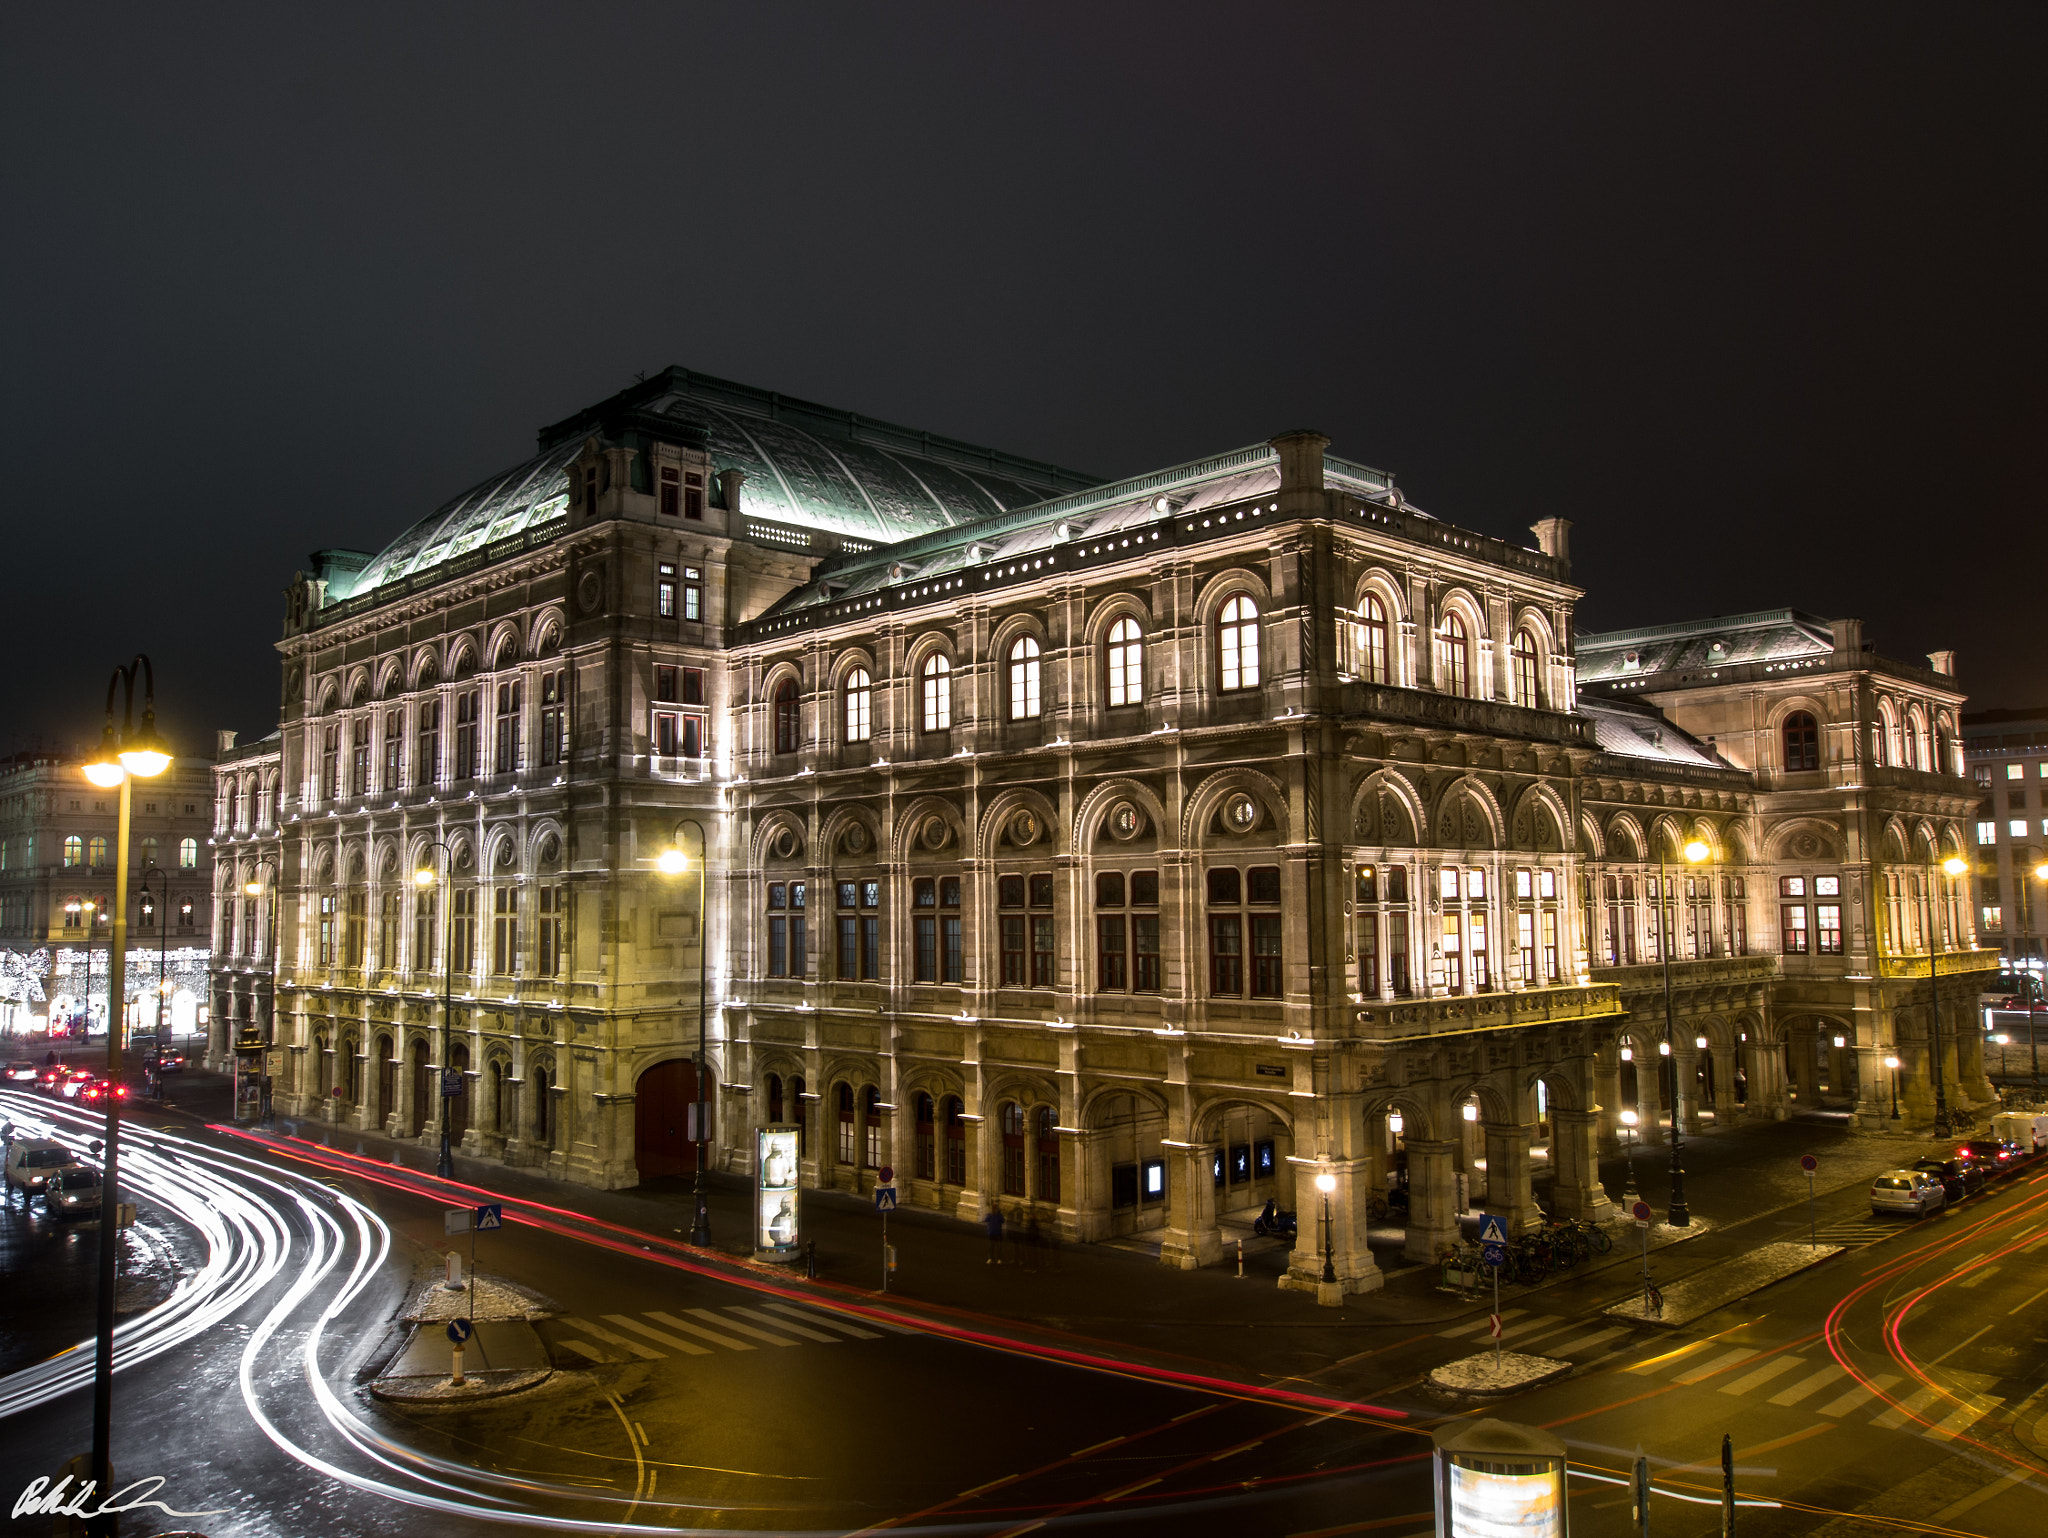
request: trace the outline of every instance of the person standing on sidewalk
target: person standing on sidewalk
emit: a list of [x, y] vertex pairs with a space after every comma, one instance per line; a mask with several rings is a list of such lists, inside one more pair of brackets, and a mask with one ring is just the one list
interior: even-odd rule
[[1004, 1217], [999, 1204], [993, 1204], [983, 1221], [988, 1237], [988, 1254], [986, 1264], [1002, 1264], [1002, 1244], [1004, 1229]]

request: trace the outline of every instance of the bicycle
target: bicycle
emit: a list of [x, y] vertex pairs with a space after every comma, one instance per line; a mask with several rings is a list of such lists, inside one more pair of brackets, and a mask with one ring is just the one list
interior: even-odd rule
[[1664, 1307], [1664, 1296], [1661, 1291], [1654, 1283], [1646, 1282], [1644, 1286], [1644, 1297], [1646, 1306], [1649, 1312], [1661, 1317]]

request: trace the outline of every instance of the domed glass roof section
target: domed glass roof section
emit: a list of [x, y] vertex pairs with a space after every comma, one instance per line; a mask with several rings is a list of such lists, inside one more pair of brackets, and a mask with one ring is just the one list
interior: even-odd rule
[[[746, 473], [738, 510], [745, 518], [821, 531], [858, 547], [887, 544], [965, 525], [1098, 484], [1100, 478], [673, 367], [542, 432], [538, 456], [469, 490], [407, 530], [366, 564], [345, 594], [329, 588], [330, 603], [428, 570], [515, 534], [530, 537], [565, 519], [569, 487], [565, 470], [592, 433], [613, 441], [661, 440], [702, 444], [717, 471], [735, 468]], [[731, 533], [745, 535], [744, 523], [734, 522]]]

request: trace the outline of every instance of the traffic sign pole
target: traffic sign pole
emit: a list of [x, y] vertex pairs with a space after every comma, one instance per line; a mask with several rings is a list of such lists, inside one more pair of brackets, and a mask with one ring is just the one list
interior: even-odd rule
[[1810, 1248], [1817, 1248], [1817, 1221], [1814, 1204], [1814, 1179], [1817, 1168], [1817, 1159], [1813, 1154], [1802, 1155], [1801, 1165], [1809, 1184]]

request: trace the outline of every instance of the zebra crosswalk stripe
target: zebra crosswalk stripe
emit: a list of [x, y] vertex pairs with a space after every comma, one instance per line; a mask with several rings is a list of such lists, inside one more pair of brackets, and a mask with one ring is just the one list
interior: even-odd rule
[[[772, 1302], [763, 1304], [765, 1308], [794, 1319], [840, 1331], [856, 1339], [880, 1339], [884, 1337], [871, 1330], [854, 1325], [838, 1317], [809, 1311], [785, 1303]], [[882, 1328], [898, 1329], [898, 1333], [909, 1333], [891, 1325]]]
[[1675, 1377], [1674, 1381], [1680, 1384], [1693, 1385], [1723, 1370], [1758, 1354], [1754, 1348], [1735, 1348]]
[[663, 1312], [649, 1310], [648, 1317], [664, 1325], [713, 1342], [733, 1350], [752, 1351], [758, 1348], [750, 1343], [729, 1335], [722, 1334]]
[[1835, 1364], [1830, 1364], [1799, 1380], [1769, 1399], [1769, 1403], [1776, 1406], [1787, 1407], [1793, 1406], [1836, 1379], [1846, 1375], [1845, 1369]]
[[[1452, 1339], [1488, 1329], [1490, 1325], [1490, 1318], [1483, 1317], [1477, 1321], [1438, 1332], [1440, 1338]], [[1501, 1311], [1500, 1317], [1504, 1322], [1526, 1314], [1526, 1309], [1514, 1308]]]
[[1874, 1418], [1871, 1424], [1881, 1429], [1897, 1429], [1910, 1417], [1915, 1416], [1941, 1395], [1940, 1389], [1924, 1386], [1882, 1414]]
[[762, 1324], [774, 1326], [779, 1329], [790, 1331], [814, 1341], [834, 1344], [841, 1343], [840, 1338], [754, 1309], [734, 1306], [730, 1311]]
[[1818, 1408], [1817, 1413], [1832, 1417], [1839, 1417], [1850, 1412], [1875, 1395], [1886, 1392], [1902, 1380], [1897, 1374], [1876, 1374], [1865, 1384], [1859, 1384]]
[[627, 1315], [608, 1314], [603, 1317], [609, 1322], [648, 1338], [656, 1343], [687, 1354], [704, 1355], [712, 1354], [709, 1348], [653, 1328]]
[[665, 1354], [630, 1339], [592, 1321], [571, 1316], [565, 1316], [565, 1322], [582, 1332], [608, 1344], [624, 1349], [644, 1360], [663, 1360]]
[[785, 1346], [794, 1346], [798, 1343], [753, 1326], [737, 1322], [706, 1308], [693, 1308], [686, 1311], [693, 1316], [708, 1320], [723, 1327], [774, 1345]]
[[2003, 1403], [2002, 1399], [1971, 1395], [1955, 1411], [1926, 1431], [1925, 1435], [1937, 1441], [1953, 1440], [1977, 1420], [1997, 1409]]
[[1724, 1394], [1737, 1395], [1745, 1394], [1781, 1375], [1805, 1364], [1802, 1359], [1792, 1356], [1780, 1356], [1742, 1377], [1722, 1386], [1720, 1392]]

